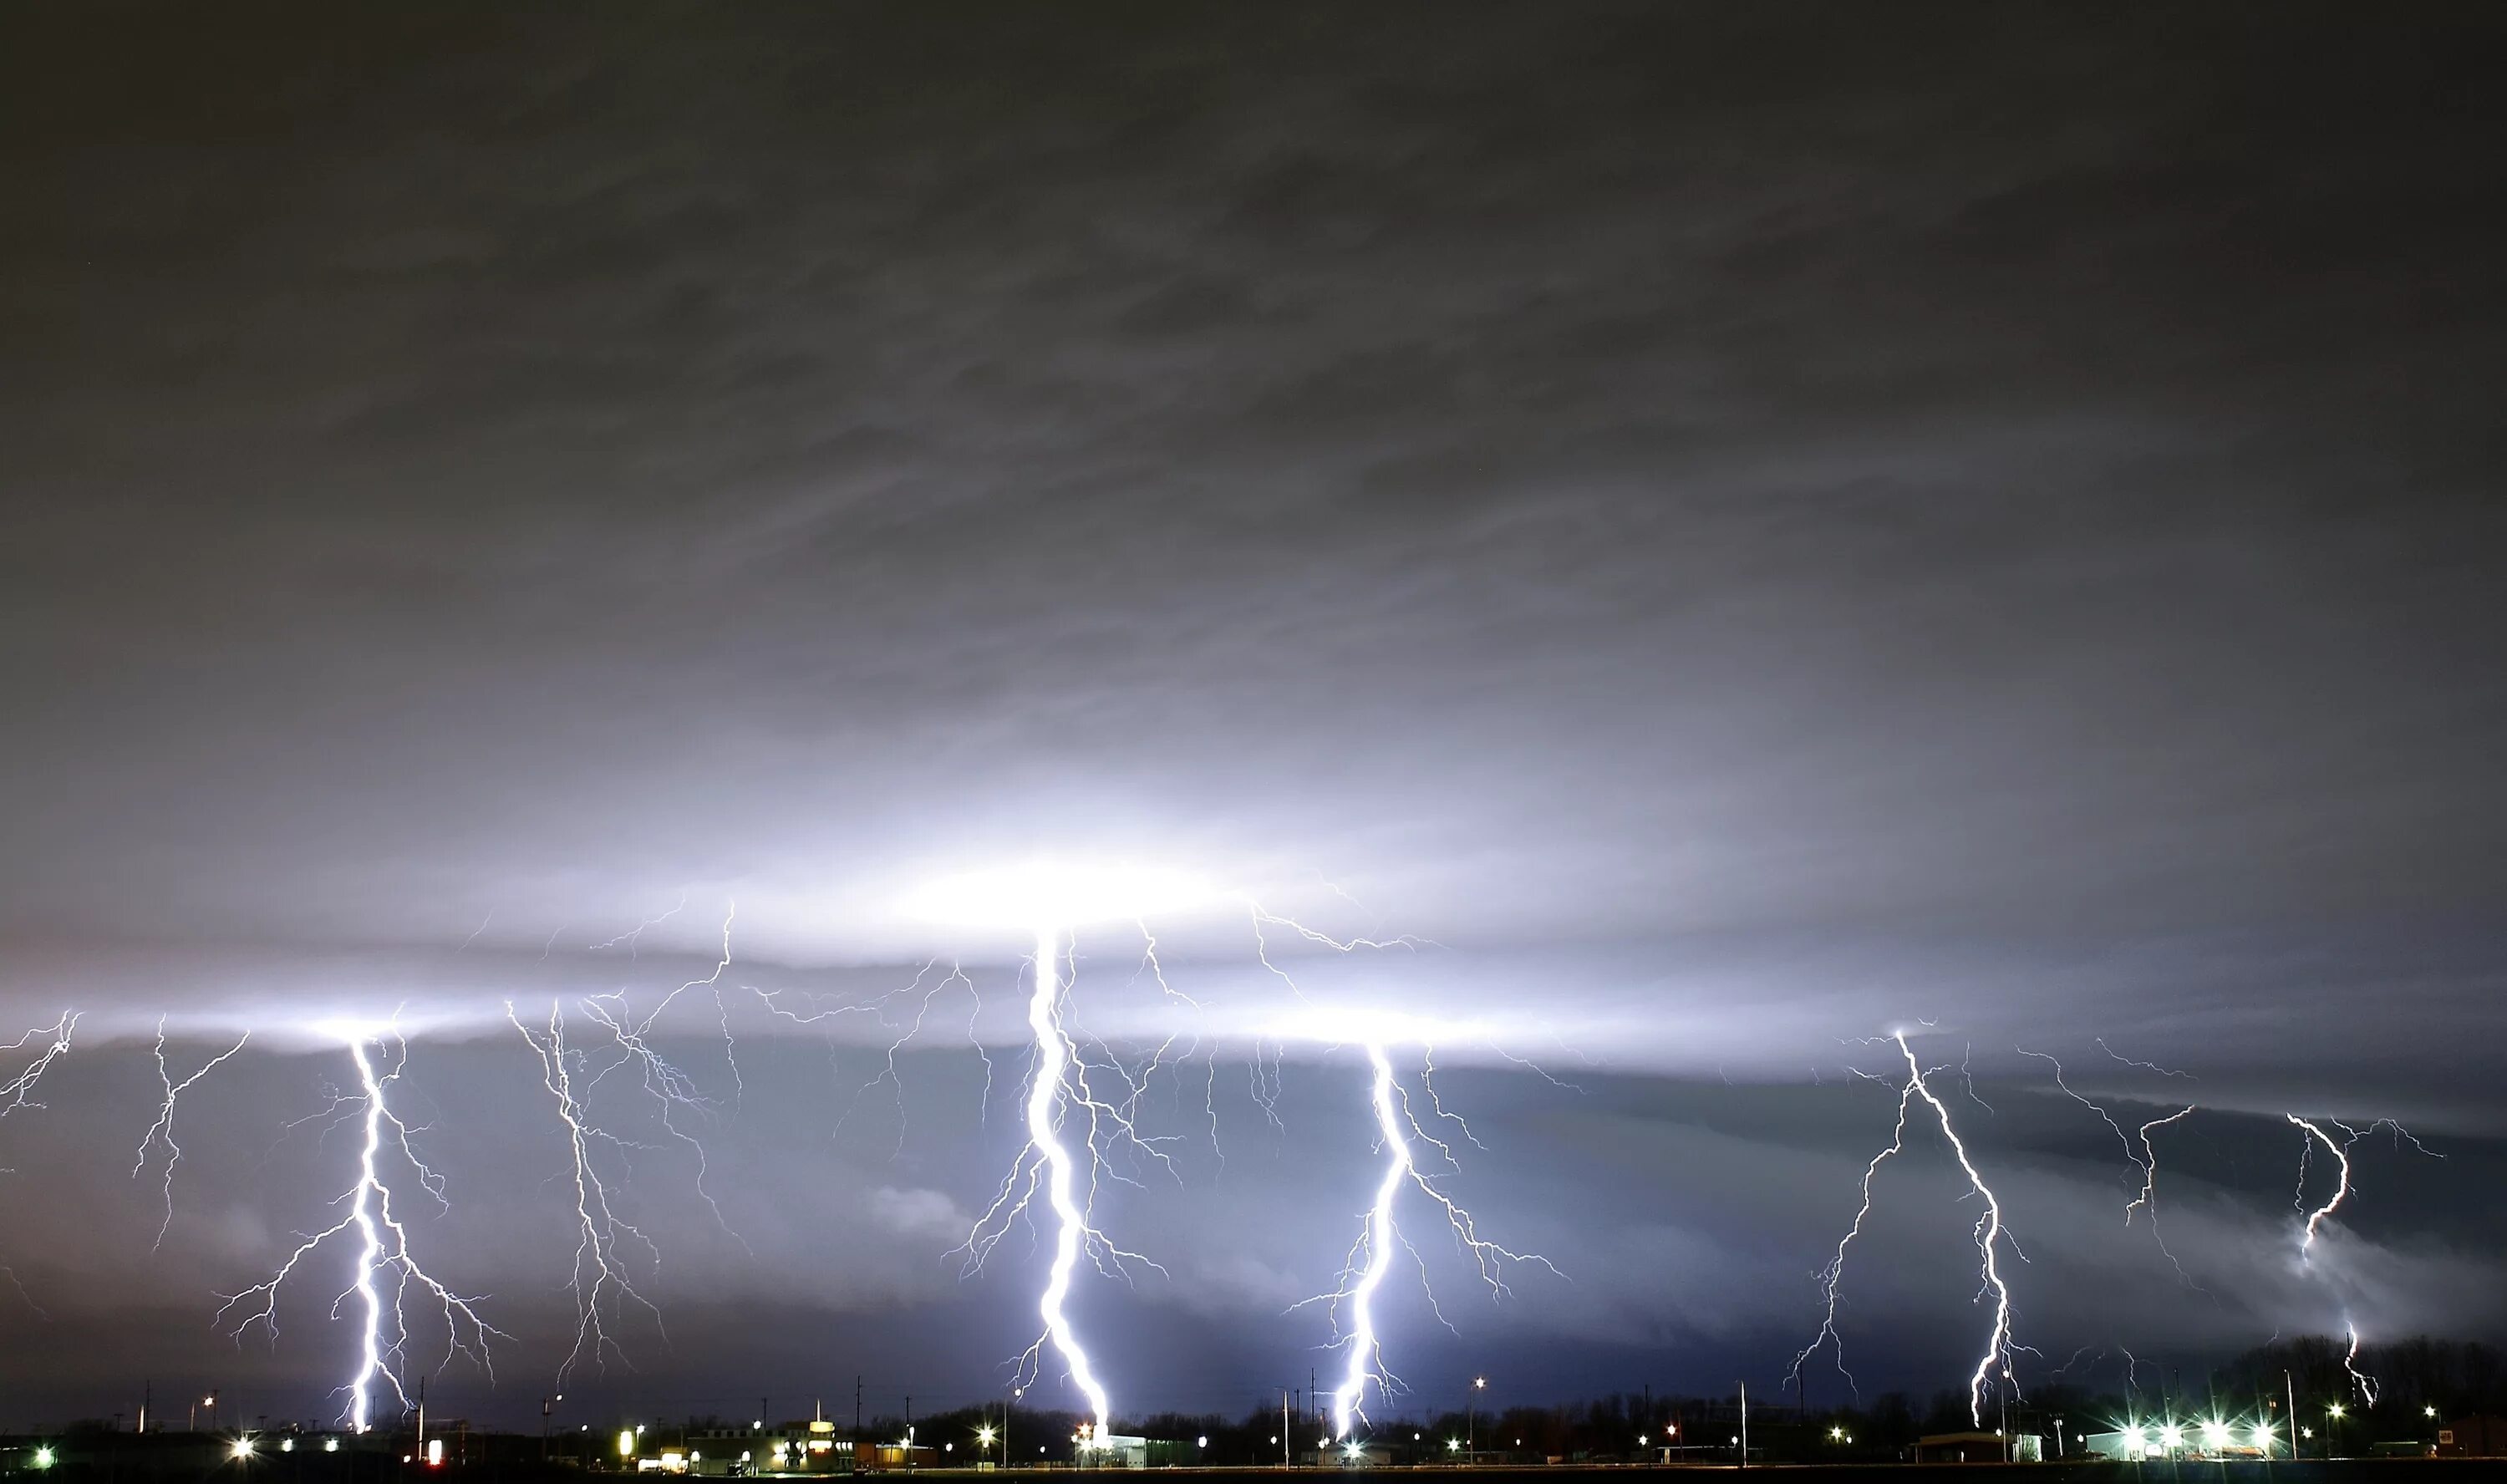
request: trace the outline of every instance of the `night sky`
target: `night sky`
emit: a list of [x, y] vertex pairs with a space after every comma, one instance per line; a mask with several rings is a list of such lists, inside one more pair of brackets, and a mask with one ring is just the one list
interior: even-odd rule
[[[592, 13], [18, 5], [0, 30], [0, 1041], [79, 1011], [72, 1047], [0, 1122], [0, 1428], [219, 1385], [241, 1415], [327, 1416], [355, 1341], [326, 1315], [345, 1257], [321, 1255], [238, 1349], [213, 1316], [337, 1214], [357, 1140], [331, 1113], [354, 1072], [334, 1027], [398, 1017], [411, 1035], [398, 1098], [449, 1203], [404, 1194], [418, 1252], [512, 1338], [429, 1382], [452, 1410], [527, 1423], [572, 1343], [568, 1146], [506, 1000], [600, 1068], [618, 1052], [593, 1009], [661, 1010], [654, 1042], [709, 1104], [665, 1125], [632, 1067], [592, 1094], [622, 1212], [654, 1239], [607, 1366], [569, 1374], [570, 1407], [795, 1413], [865, 1377], [872, 1410], [997, 1397], [1035, 1325], [1044, 1256], [1020, 1227], [971, 1278], [950, 1254], [1019, 1153], [1026, 938], [907, 910], [933, 879], [1009, 862], [1146, 864], [1211, 883], [1218, 900], [1076, 928], [1072, 1012], [1100, 1060], [1170, 1055], [1139, 1104], [1158, 1150], [1120, 1149], [1099, 1222], [1166, 1270], [1082, 1280], [1072, 1305], [1123, 1412], [1243, 1407], [1335, 1362], [1322, 1310], [1377, 1176], [1365, 1036], [1471, 1123], [1447, 1185], [1495, 1240], [1548, 1255], [1495, 1298], [1425, 1211], [1404, 1209], [1450, 1332], [1405, 1263], [1385, 1291], [1386, 1358], [1435, 1410], [1480, 1370], [1504, 1403], [1627, 1388], [1774, 1391], [1820, 1322], [1819, 1277], [1895, 1116], [1892, 1032], [1907, 1032], [2011, 1219], [2023, 1388], [2085, 1346], [2204, 1359], [2294, 1333], [2507, 1333], [2507, 29], [2494, 7], [1543, 6], [605, 7]], [[1937, 1129], [1915, 1124], [1848, 1271], [1841, 1328], [1861, 1391], [1961, 1386], [1983, 1339], [1964, 1182]], [[2356, 1190], [2302, 1263], [2298, 1212], [2332, 1193], [2288, 1116], [2404, 1122], [2353, 1145]], [[2162, 1253], [2118, 1137], [2028, 1053], [2129, 1125], [2199, 1104], [2158, 1137]], [[154, 1034], [176, 1078], [251, 1034], [184, 1097], [166, 1218]], [[1804, 1369], [1815, 1402], [1851, 1394], [1827, 1354]], [[1281, 921], [1398, 944], [1332, 953]]]

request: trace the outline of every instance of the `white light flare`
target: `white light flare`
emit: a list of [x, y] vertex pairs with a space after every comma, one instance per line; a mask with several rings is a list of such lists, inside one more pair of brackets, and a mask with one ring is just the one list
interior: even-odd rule
[[[410, 1336], [403, 1303], [413, 1283], [432, 1294], [441, 1307], [448, 1344], [439, 1367], [457, 1354], [479, 1365], [493, 1381], [489, 1337], [511, 1338], [480, 1319], [473, 1299], [454, 1293], [420, 1267], [410, 1250], [409, 1232], [391, 1209], [391, 1186], [381, 1174], [386, 1137], [415, 1172], [420, 1186], [442, 1204], [442, 1182], [410, 1145], [412, 1130], [388, 1106], [386, 1088], [402, 1074], [400, 1063], [380, 1074], [368, 1050], [370, 1036], [361, 1032], [349, 1037], [347, 1047], [359, 1076], [361, 1095], [343, 1102], [360, 1105], [363, 1131], [356, 1180], [339, 1199], [349, 1211], [334, 1224], [302, 1240], [270, 1280], [228, 1298], [217, 1313], [220, 1323], [238, 1306], [257, 1298], [262, 1302], [229, 1332], [239, 1339], [244, 1330], [259, 1323], [275, 1343], [277, 1292], [301, 1261], [331, 1237], [355, 1228], [359, 1245], [348, 1286], [334, 1299], [330, 1312], [335, 1321], [353, 1296], [361, 1312], [358, 1368], [343, 1389], [347, 1398], [342, 1414], [353, 1431], [363, 1432], [373, 1426], [373, 1393], [379, 1380], [406, 1406], [410, 1397], [404, 1375]], [[387, 1274], [395, 1280], [388, 1304], [378, 1280]]]

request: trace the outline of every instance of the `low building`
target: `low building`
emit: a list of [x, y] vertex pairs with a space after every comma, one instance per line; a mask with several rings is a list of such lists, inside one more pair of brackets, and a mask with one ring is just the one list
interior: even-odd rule
[[1079, 1466], [1101, 1468], [1141, 1468], [1146, 1466], [1147, 1439], [1144, 1436], [1109, 1433], [1087, 1436], [1077, 1444], [1074, 1456]]
[[2486, 1414], [2475, 1414], [2449, 1422], [2439, 1429], [2435, 1446], [2436, 1456], [2455, 1458], [2491, 1458], [2507, 1456], [2507, 1419]]
[[1993, 1431], [1977, 1430], [1920, 1436], [1916, 1446], [1916, 1462], [1931, 1463], [2042, 1462], [2042, 1440], [2034, 1434], [2006, 1434]]

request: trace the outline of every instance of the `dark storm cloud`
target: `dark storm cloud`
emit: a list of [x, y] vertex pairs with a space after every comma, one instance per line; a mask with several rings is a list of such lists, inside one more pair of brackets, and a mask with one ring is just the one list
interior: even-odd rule
[[[27, 13], [0, 62], [0, 445], [9, 449], [0, 574], [0, 1003], [90, 1006], [99, 1029], [454, 1006], [492, 1028], [502, 996], [671, 984], [739, 901], [742, 982], [826, 988], [922, 952], [1016, 953], [897, 923], [889, 904], [927, 873], [1039, 851], [1173, 860], [1350, 929], [1424, 933], [1451, 952], [1314, 969], [1379, 1005], [1539, 1033], [1544, 1054], [1757, 1079], [1835, 1075], [1853, 1038], [1929, 1017], [1983, 1049], [2117, 1042], [2199, 1070], [2220, 1104], [2433, 1113], [2464, 1132], [2496, 1131], [2502, 726], [2495, 390], [2501, 380], [2499, 34], [2477, 7], [2374, 20], [2331, 8], [2118, 19], [2046, 10], [1542, 8], [1523, 12], [664, 10], [562, 16]], [[1177, 960], [1258, 1027], [1243, 934], [1220, 923], [1182, 935]], [[1714, 1265], [1705, 1238], [1628, 1206], [1613, 1262]], [[1207, 1288], [1275, 1299], [1304, 1259], [1219, 1245]], [[1730, 1311], [1586, 1340], [1788, 1332], [1797, 1316]], [[862, 1175], [905, 1227], [983, 1190]], [[598, 945], [684, 900], [631, 968]], [[1869, 1153], [1805, 1155], [1804, 1193]], [[1606, 1284], [1544, 1305], [1607, 1318]]]

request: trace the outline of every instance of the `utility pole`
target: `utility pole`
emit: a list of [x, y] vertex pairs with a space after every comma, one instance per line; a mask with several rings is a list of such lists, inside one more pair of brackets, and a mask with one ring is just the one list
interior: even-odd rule
[[1281, 1395], [1282, 1412], [1281, 1423], [1282, 1466], [1285, 1472], [1290, 1466], [1290, 1395], [1289, 1389], [1283, 1388]]
[[910, 1472], [914, 1466], [914, 1430], [912, 1420], [911, 1396], [909, 1393], [904, 1398], [904, 1416], [905, 1420], [904, 1440], [907, 1467]]
[[1748, 1444], [1747, 1431], [1749, 1415], [1747, 1402], [1746, 1382], [1735, 1382], [1739, 1390], [1740, 1429], [1739, 1432], [1740, 1444], [1739, 1468], [1746, 1469], [1747, 1465]]
[[143, 1379], [143, 1398], [138, 1414], [137, 1431], [144, 1435], [148, 1430], [148, 1425], [153, 1397], [153, 1382]]
[[857, 1372], [856, 1385], [854, 1429], [854, 1442], [858, 1446], [862, 1428], [862, 1376]]
[[425, 1388], [425, 1377], [420, 1375], [418, 1395], [417, 1430], [417, 1453], [421, 1459], [424, 1455], [426, 1439]]

